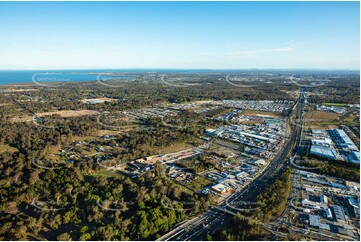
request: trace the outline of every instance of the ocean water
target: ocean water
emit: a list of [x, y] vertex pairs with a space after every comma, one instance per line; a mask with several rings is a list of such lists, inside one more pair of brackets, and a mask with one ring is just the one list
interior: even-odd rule
[[[15, 70], [17, 71], [0, 71], [0, 85], [24, 83], [32, 83], [37, 82], [41, 83], [50, 82], [68, 82], [91, 81], [96, 81], [100, 73], [111, 72], [108, 70], [48, 70], [44, 71], [38, 70], [27, 70], [21, 71]], [[120, 76], [117, 78], [127, 79], [131, 76]]]
[[160, 72], [164, 73], [181, 72], [213, 72], [209, 70], [195, 70], [159, 69], [112, 69], [114, 70], [106, 69], [90, 69], [88, 70], [0, 70], [0, 85], [23, 83], [33, 83], [34, 81], [41, 82], [68, 82], [91, 81], [96, 81], [100, 74], [101, 74], [100, 78], [106, 79], [108, 77], [103, 73], [124, 73], [124, 75], [120, 74], [115, 78], [120, 79], [131, 79], [133, 74], [149, 72]]

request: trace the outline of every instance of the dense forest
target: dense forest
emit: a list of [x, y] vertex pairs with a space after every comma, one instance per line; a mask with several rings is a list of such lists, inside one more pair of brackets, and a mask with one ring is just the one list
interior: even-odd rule
[[[105, 240], [154, 239], [167, 231], [188, 216], [196, 213], [207, 208], [211, 201], [210, 197], [199, 197], [198, 195], [185, 193], [177, 186], [163, 179], [157, 172], [154, 174], [150, 173], [135, 182], [123, 176], [111, 177], [95, 176], [91, 173], [87, 174], [74, 167], [69, 167], [57, 171], [51, 170], [35, 170], [28, 165], [24, 165], [23, 172], [11, 177], [1, 179], [2, 187], [0, 191], [2, 199], [1, 216], [2, 224], [0, 234], [1, 240], [29, 240], [37, 238], [52, 240], [60, 239], [95, 240]], [[188, 204], [193, 203], [192, 209], [182, 210], [185, 200]], [[35, 199], [37, 206], [31, 203]]]
[[266, 222], [276, 218], [281, 215], [285, 208], [286, 207], [291, 190], [292, 184], [291, 179], [291, 175], [293, 170], [289, 168], [289, 169], [284, 172], [280, 177], [259, 195], [256, 199], [256, 201], [259, 205], [254, 212], [254, 215], [258, 220]]
[[304, 161], [300, 162], [300, 165], [310, 167], [315, 167], [319, 168], [312, 171], [314, 172], [340, 178], [347, 180], [354, 181], [359, 181], [360, 179], [360, 165], [355, 163], [337, 160], [338, 161], [322, 159], [322, 161], [318, 156], [316, 160], [316, 158], [312, 158], [306, 161]]
[[[117, 240], [154, 239], [171, 229], [174, 225], [189, 216], [207, 208], [211, 201], [211, 197], [185, 193], [180, 187], [163, 178], [159, 174], [160, 168], [138, 179], [132, 180], [120, 174], [113, 177], [98, 176], [103, 169], [97, 165], [94, 159], [90, 158], [78, 160], [72, 164], [67, 164], [65, 168], [57, 170], [40, 169], [31, 163], [32, 158], [42, 159], [45, 151], [48, 147], [59, 144], [67, 144], [69, 136], [76, 135], [87, 135], [94, 131], [97, 127], [91, 118], [79, 117], [54, 130], [28, 124], [22, 124], [18, 123], [1, 125], [1, 141], [18, 149], [16, 153], [4, 152], [0, 154], [2, 172], [0, 178], [2, 204], [0, 218], [3, 223], [0, 235], [2, 240], [19, 239], [25, 240], [39, 238], [44, 239]], [[148, 121], [158, 128], [137, 130], [118, 134], [116, 140], [109, 141], [109, 145], [120, 144], [126, 148], [123, 152], [113, 154], [117, 160], [129, 160], [152, 154], [156, 151], [155, 147], [166, 147], [174, 143], [186, 140], [191, 140], [201, 134], [201, 128], [196, 126], [180, 130], [162, 126], [157, 120]], [[105, 210], [97, 204], [98, 200], [106, 202], [111, 201], [122, 208], [114, 212]], [[46, 204], [45, 210], [32, 206], [33, 198], [41, 204]], [[191, 210], [187, 209], [183, 211], [182, 207], [185, 202], [194, 204]], [[176, 206], [174, 210], [165, 205]]]
[[359, 92], [360, 94], [360, 81], [359, 77], [353, 76], [346, 76], [342, 78], [329, 78], [330, 82], [325, 85], [314, 88], [313, 93], [317, 93], [317, 95], [311, 95], [309, 103], [335, 103], [354, 104], [358, 104], [360, 97]]

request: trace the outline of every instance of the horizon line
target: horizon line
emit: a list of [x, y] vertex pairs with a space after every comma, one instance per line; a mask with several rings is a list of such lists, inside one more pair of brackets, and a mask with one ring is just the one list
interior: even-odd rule
[[360, 71], [360, 69], [344, 68], [152, 68], [148, 67], [142, 68], [128, 68], [124, 67], [116, 68], [117, 67], [111, 68], [104, 68], [98, 67], [90, 68], [86, 67], [88, 68], [31, 68], [27, 69], [23, 68], [15, 69], [17, 68], [0, 69], [0, 71], [40, 71], [63, 70], [70, 70], [68, 71], [75, 70], [209, 70], [220, 71], [225, 70], [229, 71], [250, 70], [308, 70], [331, 71]]

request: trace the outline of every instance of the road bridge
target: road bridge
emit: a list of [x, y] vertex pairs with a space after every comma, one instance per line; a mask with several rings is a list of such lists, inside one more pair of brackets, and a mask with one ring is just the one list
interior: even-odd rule
[[237, 214], [235, 213], [230, 211], [223, 207], [217, 206], [212, 206], [212, 208], [219, 210], [219, 211], [227, 213], [234, 216]]

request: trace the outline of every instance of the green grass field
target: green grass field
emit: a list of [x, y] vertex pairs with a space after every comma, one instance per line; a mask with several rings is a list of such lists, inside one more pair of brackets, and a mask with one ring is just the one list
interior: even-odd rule
[[157, 147], [158, 153], [160, 154], [164, 154], [176, 152], [187, 149], [192, 148], [193, 146], [187, 142], [181, 142], [170, 146], [164, 147]]
[[97, 177], [103, 176], [106, 177], [119, 177], [117, 178], [123, 177], [119, 172], [112, 170], [106, 170], [102, 171], [98, 171], [91, 174], [92, 176]]
[[196, 192], [201, 189], [205, 186], [213, 184], [213, 182], [206, 178], [202, 177], [197, 177], [199, 178], [189, 183], [188, 183], [184, 185], [189, 188], [190, 189], [191, 189]]
[[326, 121], [328, 120], [323, 121], [313, 122], [305, 122], [305, 125], [310, 126], [320, 126], [331, 125], [335, 125], [339, 126], [340, 125], [358, 125], [359, 123], [354, 120], [358, 117], [354, 115], [348, 115], [343, 117], [342, 117], [338, 120], [332, 120]]

